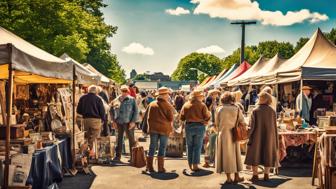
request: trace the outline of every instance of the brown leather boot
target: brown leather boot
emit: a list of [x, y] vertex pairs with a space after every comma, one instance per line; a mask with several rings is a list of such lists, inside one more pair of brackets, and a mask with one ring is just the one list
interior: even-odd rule
[[165, 173], [166, 171], [164, 167], [164, 157], [160, 156], [157, 157], [158, 161], [158, 172], [161, 173]]
[[153, 157], [147, 156], [146, 161], [147, 161], [146, 164], [146, 171], [151, 172], [149, 173], [154, 172], [155, 172], [154, 168], [153, 167]]

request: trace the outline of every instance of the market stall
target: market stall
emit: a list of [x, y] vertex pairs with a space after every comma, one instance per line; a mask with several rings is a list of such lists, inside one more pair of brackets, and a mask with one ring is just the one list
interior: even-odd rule
[[205, 84], [203, 88], [210, 88], [208, 87], [213, 86], [213, 84], [217, 82], [226, 72], [228, 70], [225, 69], [221, 71], [216, 77], [216, 78], [211, 81], [210, 81], [207, 83]]
[[238, 77], [237, 77], [234, 79], [228, 81], [228, 86], [236, 85], [248, 85], [250, 80], [250, 78], [254, 77], [258, 75], [257, 73], [262, 69], [268, 67], [268, 65], [269, 59], [262, 56], [261, 56], [249, 69]]
[[[64, 168], [69, 167], [72, 163], [69, 135], [66, 134], [66, 130], [71, 130], [72, 118], [71, 113], [72, 109], [71, 92], [68, 86], [73, 80], [73, 65], [44, 51], [29, 43], [10, 32], [0, 27], [0, 72], [1, 88], [0, 92], [2, 97], [1, 101], [2, 123], [1, 131], [4, 141], [5, 146], [1, 154], [5, 156], [4, 161], [5, 167], [3, 180], [5, 188], [9, 186], [24, 186], [33, 183], [33, 188], [40, 188], [35, 184], [47, 181], [47, 177], [31, 176], [35, 172], [31, 170], [40, 165], [34, 164], [39, 153], [45, 154], [49, 154], [54, 161], [49, 160], [48, 165]], [[57, 139], [52, 131], [54, 129], [60, 132], [58, 134], [64, 133], [63, 139]], [[48, 153], [48, 148], [55, 148], [59, 156], [55, 156]], [[60, 177], [56, 175], [49, 175], [50, 181], [56, 182]], [[6, 91], [6, 95], [3, 95], [3, 91]], [[49, 172], [46, 167], [45, 171]], [[45, 185], [43, 188], [49, 187]]]
[[208, 87], [209, 85], [218, 78], [218, 75], [213, 75], [215, 76], [211, 76], [211, 78], [206, 84], [201, 87], [203, 89], [209, 88]]
[[241, 63], [238, 68], [237, 68], [229, 75], [224, 79], [221, 82], [220, 80], [220, 85], [227, 85], [228, 81], [229, 81], [238, 77], [243, 74], [250, 69], [251, 65], [247, 62], [245, 61]]
[[100, 76], [98, 74], [91, 71], [83, 65], [79, 63], [75, 60], [65, 53], [64, 53], [60, 58], [74, 65], [75, 67], [76, 78], [75, 79], [77, 84], [87, 85], [94, 84], [98, 84], [100, 80]]
[[214, 80], [215, 76], [208, 76], [201, 84], [197, 86], [197, 89], [205, 89], [205, 86], [209, 85], [207, 84]]
[[232, 65], [228, 71], [220, 78], [215, 82], [208, 87], [210, 87], [214, 86], [215, 87], [220, 87], [220, 83], [233, 72], [239, 67], [239, 64], [236, 64]]
[[334, 63], [336, 55], [336, 48], [323, 34], [319, 28], [317, 30], [307, 43], [292, 57], [285, 61], [282, 60], [272, 61], [273, 63], [270, 67], [261, 73], [259, 73], [257, 78], [260, 84], [265, 84], [286, 83], [303, 80], [335, 80], [336, 64]]
[[98, 71], [91, 65], [87, 63], [83, 64], [83, 66], [92, 72], [98, 75], [100, 79], [100, 81], [99, 85], [103, 85], [108, 86], [113, 83], [114, 83], [113, 81]]

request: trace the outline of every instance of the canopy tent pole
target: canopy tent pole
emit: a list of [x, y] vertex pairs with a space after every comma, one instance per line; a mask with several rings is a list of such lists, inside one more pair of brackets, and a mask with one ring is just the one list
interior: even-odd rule
[[12, 44], [7, 44], [9, 57], [8, 64], [8, 78], [6, 99], [7, 104], [6, 111], [7, 115], [6, 124], [6, 133], [5, 150], [6, 148], [5, 155], [5, 162], [4, 181], [4, 188], [8, 188], [9, 180], [8, 182], [9, 177], [9, 173], [10, 155], [10, 133], [11, 117], [12, 113], [13, 95], [13, 77], [12, 58]]
[[73, 161], [72, 174], [74, 174], [74, 176], [77, 172], [75, 168], [76, 156], [76, 149], [75, 138], [76, 116], [76, 107], [75, 109], [76, 101], [76, 82], [77, 78], [76, 73], [76, 66], [77, 65], [73, 64], [73, 76], [72, 89], [73, 87], [72, 94], [73, 105], [72, 120], [72, 139], [72, 147]]
[[[299, 114], [301, 116], [302, 107], [304, 106], [302, 106], [303, 100], [303, 89], [302, 91], [303, 87], [303, 80], [301, 77], [300, 84], [300, 95], [301, 93], [300, 97], [301, 95], [300, 102], [300, 108], [299, 111], [300, 109]], [[297, 108], [299, 108], [298, 106]]]

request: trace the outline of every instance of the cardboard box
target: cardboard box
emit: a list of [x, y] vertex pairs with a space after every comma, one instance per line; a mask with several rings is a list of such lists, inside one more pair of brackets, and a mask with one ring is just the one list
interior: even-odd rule
[[101, 137], [97, 139], [97, 140], [96, 147], [97, 145], [96, 151], [98, 159], [99, 158], [113, 158], [115, 155], [115, 137], [113, 136], [108, 136], [106, 137]]

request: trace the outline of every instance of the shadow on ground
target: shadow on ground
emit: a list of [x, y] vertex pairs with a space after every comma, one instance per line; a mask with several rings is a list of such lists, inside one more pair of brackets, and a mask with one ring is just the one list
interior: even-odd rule
[[295, 177], [311, 177], [312, 175], [312, 170], [310, 169], [305, 169], [289, 168], [279, 168], [279, 174], [280, 176]]
[[268, 181], [263, 181], [261, 180], [257, 182], [253, 183], [254, 185], [259, 186], [270, 188], [276, 188], [281, 185], [287, 182], [288, 181], [292, 180], [293, 179], [285, 178], [272, 178]]
[[179, 176], [176, 172], [172, 171], [172, 172], [161, 173], [153, 172], [155, 173], [150, 173], [143, 171], [142, 174], [149, 176], [154, 179], [161, 180], [173, 180], [178, 178]]
[[185, 176], [198, 177], [207, 176], [212, 174], [215, 172], [208, 170], [202, 169], [199, 171], [195, 172], [185, 169], [184, 168], [183, 173]]
[[76, 176], [70, 177], [64, 177], [63, 181], [60, 183], [58, 183], [59, 188], [62, 189], [74, 189], [78, 188], [82, 189], [86, 189], [90, 188], [96, 176], [91, 170], [91, 174], [85, 175], [87, 174], [82, 173], [78, 173]]
[[242, 184], [229, 184], [223, 183], [225, 184], [221, 184], [221, 189], [256, 189], [256, 187], [252, 186], [253, 185], [247, 183], [245, 184], [246, 183]]

